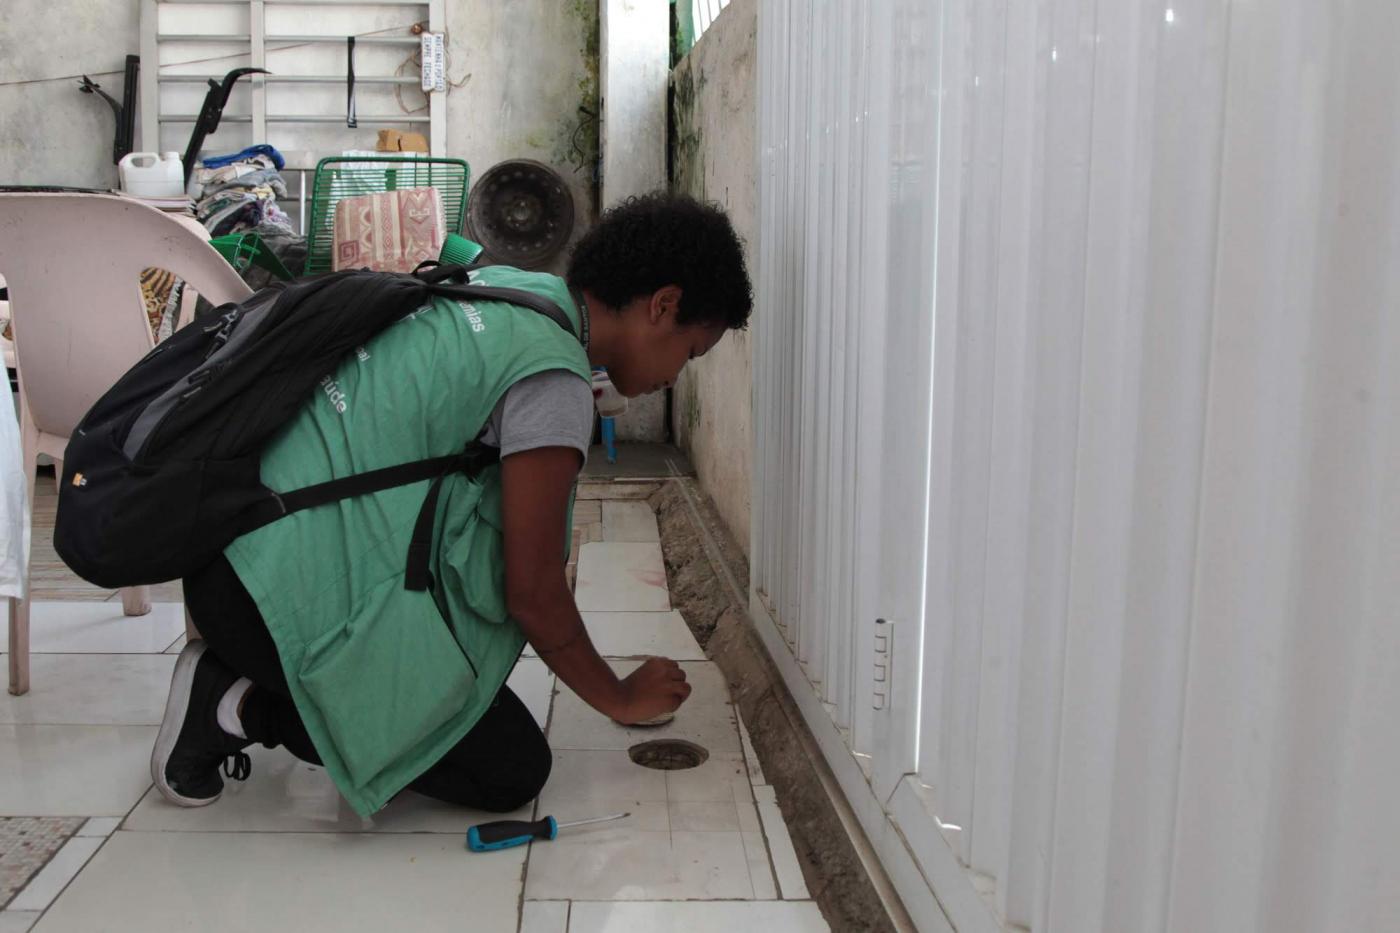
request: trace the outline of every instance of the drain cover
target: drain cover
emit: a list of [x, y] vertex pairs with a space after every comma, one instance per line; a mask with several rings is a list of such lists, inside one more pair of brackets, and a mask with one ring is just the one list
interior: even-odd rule
[[629, 748], [629, 755], [634, 762], [645, 767], [660, 770], [684, 770], [697, 767], [705, 762], [709, 756], [708, 750], [697, 744], [682, 740], [659, 740], [642, 743]]
[[537, 267], [551, 260], [568, 241], [574, 222], [573, 200], [566, 182], [548, 166], [535, 161], [522, 159], [503, 162], [489, 169], [473, 187], [468, 208], [467, 226], [473, 240], [483, 245], [492, 260], [523, 268]]

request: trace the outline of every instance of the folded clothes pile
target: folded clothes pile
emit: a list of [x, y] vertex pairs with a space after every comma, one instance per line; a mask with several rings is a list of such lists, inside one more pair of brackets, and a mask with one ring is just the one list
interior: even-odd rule
[[204, 159], [192, 178], [191, 193], [196, 201], [195, 211], [197, 219], [215, 236], [259, 228], [280, 227], [287, 234], [295, 234], [291, 219], [277, 206], [277, 199], [287, 197], [288, 191], [279, 170], [285, 165], [283, 157], [273, 146], [263, 144], [229, 155]]
[[[305, 239], [297, 233], [290, 218], [278, 206], [277, 199], [286, 197], [289, 191], [279, 171], [286, 166], [283, 157], [272, 145], [262, 144], [228, 155], [205, 158], [193, 174], [189, 193], [196, 200], [195, 215], [213, 237], [249, 232], [258, 234], [263, 248], [275, 255], [294, 278], [303, 274], [307, 251]], [[254, 291], [270, 284], [274, 277], [263, 265], [250, 265], [240, 270], [240, 274]], [[212, 307], [202, 296], [196, 304], [195, 317], [203, 317], [212, 311]], [[169, 333], [173, 319], [167, 317], [157, 331], [158, 338]]]

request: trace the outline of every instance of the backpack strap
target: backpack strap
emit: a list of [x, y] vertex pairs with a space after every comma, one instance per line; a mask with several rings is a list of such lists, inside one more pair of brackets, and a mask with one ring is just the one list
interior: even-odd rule
[[453, 282], [457, 278], [465, 277], [468, 267], [457, 265], [438, 265], [431, 268], [420, 268], [416, 275], [422, 281], [431, 294], [449, 298], [503, 302], [529, 308], [551, 319], [568, 333], [578, 338], [578, 332], [565, 312], [553, 302], [535, 293], [520, 289]]
[[[437, 489], [442, 478], [454, 472], [462, 472], [473, 478], [499, 458], [499, 451], [476, 440], [470, 443], [462, 453], [418, 460], [343, 477], [284, 493], [269, 492], [271, 496], [245, 512], [236, 536], [241, 536], [296, 512], [345, 499], [427, 480], [435, 480], [429, 494], [435, 506]], [[414, 543], [410, 545], [410, 564], [413, 556], [423, 518], [420, 511], [419, 523], [415, 526]], [[430, 534], [432, 512], [425, 501], [425, 510], [429, 516], [427, 529]], [[426, 559], [423, 570], [426, 574]]]
[[470, 443], [462, 454], [450, 459], [454, 461], [434, 478], [415, 522], [408, 550], [405, 574], [405, 588], [412, 591], [425, 591], [431, 589], [434, 581], [429, 567], [436, 510], [443, 480], [452, 472], [461, 472], [473, 479], [487, 467], [499, 461], [499, 449], [483, 444], [479, 438]]

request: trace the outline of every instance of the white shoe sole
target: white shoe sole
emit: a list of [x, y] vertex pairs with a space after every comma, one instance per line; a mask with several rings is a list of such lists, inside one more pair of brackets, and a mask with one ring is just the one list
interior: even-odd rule
[[195, 640], [188, 643], [178, 656], [162, 721], [151, 756], [151, 775], [156, 787], [167, 800], [179, 806], [192, 808], [206, 806], [218, 800], [222, 794], [206, 799], [184, 797], [168, 785], [165, 773], [166, 766], [183, 727], [189, 703], [195, 671], [207, 645], [203, 640]]

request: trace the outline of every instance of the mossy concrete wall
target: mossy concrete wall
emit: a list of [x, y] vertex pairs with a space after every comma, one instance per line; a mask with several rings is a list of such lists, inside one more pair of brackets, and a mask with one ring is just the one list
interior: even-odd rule
[[[591, 225], [599, 208], [596, 175], [599, 146], [599, 0], [452, 0], [447, 5], [449, 77], [454, 83], [448, 94], [448, 154], [468, 160], [474, 180], [503, 159], [531, 158], [549, 165], [569, 182], [575, 205], [575, 239]], [[553, 265], [550, 271], [563, 272], [567, 251]]]
[[[757, 59], [757, 0], [733, 0], [673, 71], [672, 187], [725, 207], [745, 245], [751, 279], [756, 277], [757, 232]], [[714, 501], [729, 531], [747, 554], [749, 539], [752, 427], [751, 341], [748, 332], [729, 332], [709, 354], [688, 365], [673, 393], [673, 422], [678, 443], [694, 462], [701, 487]]]

